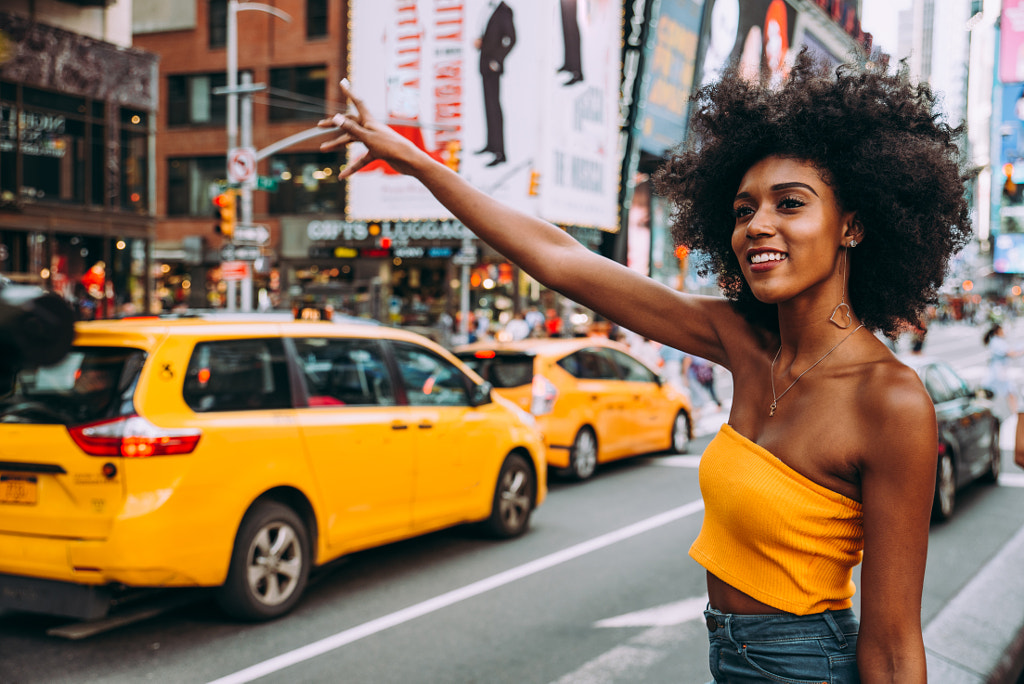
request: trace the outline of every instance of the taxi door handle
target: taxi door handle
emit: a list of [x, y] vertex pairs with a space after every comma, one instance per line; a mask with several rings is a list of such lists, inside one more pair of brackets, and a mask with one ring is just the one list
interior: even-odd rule
[[429, 423], [420, 423], [422, 424], [418, 424], [418, 428], [421, 429], [431, 429], [435, 426], [434, 425]]
[[391, 424], [391, 430], [406, 430], [409, 428], [408, 424], [396, 422]]

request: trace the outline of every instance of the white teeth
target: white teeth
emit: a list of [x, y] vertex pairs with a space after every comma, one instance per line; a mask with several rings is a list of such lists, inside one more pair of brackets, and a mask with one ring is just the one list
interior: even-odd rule
[[780, 261], [786, 258], [785, 254], [774, 252], [769, 252], [767, 253], [762, 253], [751, 255], [750, 260], [752, 264], [758, 264], [773, 261]]

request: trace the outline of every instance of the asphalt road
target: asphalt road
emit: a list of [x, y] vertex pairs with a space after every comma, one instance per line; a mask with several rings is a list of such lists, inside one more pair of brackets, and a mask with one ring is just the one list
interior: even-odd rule
[[[697, 456], [665, 456], [633, 460], [605, 468], [584, 485], [555, 482], [528, 535], [510, 542], [492, 542], [465, 527], [354, 555], [320, 572], [296, 612], [266, 625], [229, 623], [205, 597], [150, 619], [75, 641], [46, 635], [61, 620], [0, 613], [0, 683], [118, 682], [320, 682], [478, 684], [686, 683], [707, 681], [703, 572], [685, 553], [699, 530], [702, 513], [697, 482]], [[932, 529], [922, 617], [925, 625], [1018, 530], [1024, 517], [1024, 472], [1015, 467], [1007, 450], [1000, 487], [975, 486], [961, 493], [954, 520]], [[932, 330], [925, 350], [950, 360], [969, 377], [985, 364], [979, 331], [959, 326]], [[707, 413], [700, 425], [711, 431], [724, 416]], [[693, 447], [697, 454], [710, 437], [704, 436]]]

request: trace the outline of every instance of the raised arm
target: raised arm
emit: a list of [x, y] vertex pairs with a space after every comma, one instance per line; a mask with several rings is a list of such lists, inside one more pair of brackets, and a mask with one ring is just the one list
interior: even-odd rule
[[452, 214], [484, 241], [544, 285], [584, 305], [624, 327], [655, 340], [710, 359], [728, 367], [728, 361], [720, 340], [730, 338], [728, 326], [746, 326], [723, 299], [680, 293], [587, 249], [564, 231], [547, 222], [520, 212], [490, 197], [376, 119], [342, 81], [342, 92], [355, 108], [320, 122], [318, 126], [337, 129], [341, 135], [321, 145], [323, 151], [335, 150], [356, 141], [365, 145], [368, 153], [349, 164], [340, 177], [349, 177], [374, 159], [384, 160], [399, 172], [417, 178]]

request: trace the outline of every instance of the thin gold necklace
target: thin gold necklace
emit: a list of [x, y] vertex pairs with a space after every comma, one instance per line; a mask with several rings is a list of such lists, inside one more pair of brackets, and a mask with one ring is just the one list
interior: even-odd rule
[[808, 372], [818, 365], [842, 344], [861, 328], [865, 325], [861, 324], [838, 342], [821, 357], [801, 373], [797, 377], [781, 394], [776, 395], [774, 381], [774, 368], [781, 351], [782, 346], [781, 344], [770, 366], [770, 377], [773, 400], [770, 406], [770, 410], [769, 417], [773, 417], [776, 410], [778, 401]]

